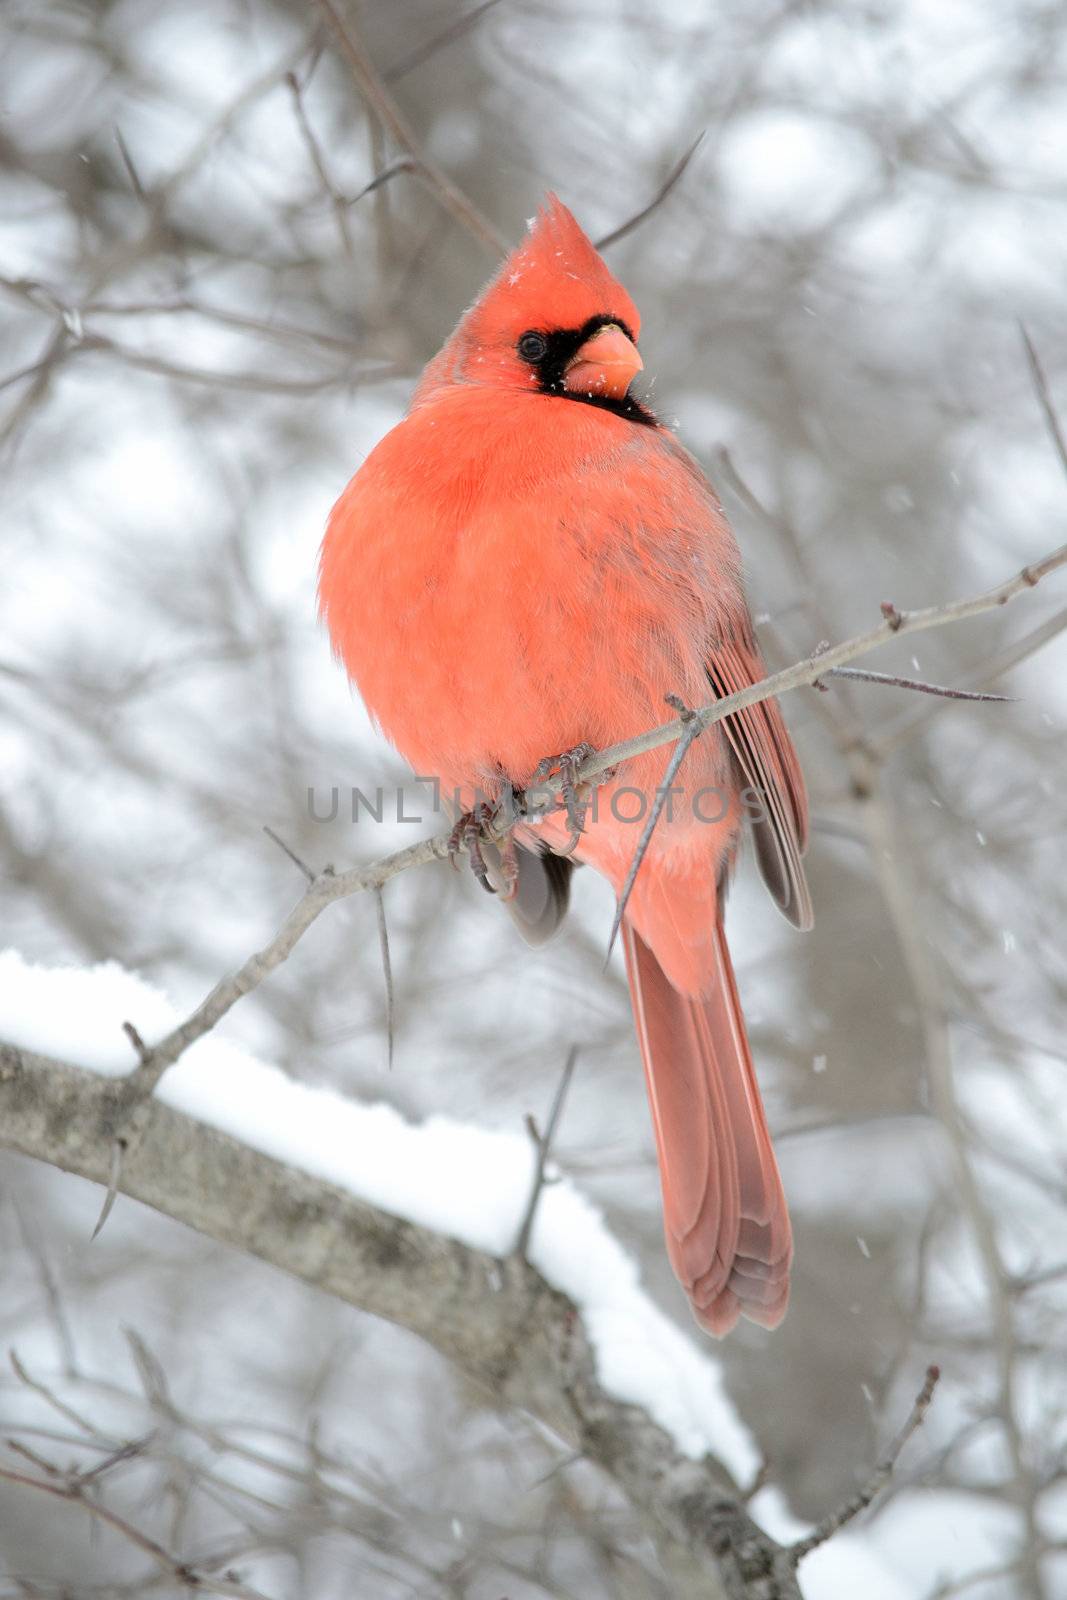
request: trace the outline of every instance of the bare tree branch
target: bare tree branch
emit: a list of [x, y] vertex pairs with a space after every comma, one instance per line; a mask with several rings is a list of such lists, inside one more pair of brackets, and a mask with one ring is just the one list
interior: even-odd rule
[[1067, 474], [1067, 441], [1056, 409], [1053, 402], [1047, 378], [1040, 357], [1025, 325], [1019, 324], [1031, 375], [1051, 439], [1063, 469]]
[[993, 1218], [976, 1176], [959, 1102], [941, 968], [922, 923], [919, 890], [908, 854], [896, 838], [882, 781], [873, 760], [857, 751], [852, 762], [858, 777], [857, 792], [864, 795], [862, 810], [871, 847], [871, 859], [907, 965], [923, 1032], [932, 1107], [947, 1137], [951, 1158], [954, 1188], [978, 1254], [992, 1328], [997, 1374], [996, 1414], [1004, 1430], [1012, 1467], [1013, 1497], [1026, 1523], [1027, 1535], [1022, 1591], [1033, 1600], [1046, 1600], [1047, 1593], [1038, 1556], [1037, 1481], [1027, 1457], [1018, 1417], [1015, 1368], [1016, 1349], [1009, 1278]]
[[[905, 676], [887, 674], [858, 668], [838, 667], [827, 673], [828, 677], [843, 678], [904, 689], [946, 699], [988, 703], [1013, 703], [1014, 697], [988, 692], [970, 690], [935, 684]], [[821, 686], [821, 681], [817, 679], [816, 686]]]
[[610, 959], [640, 867], [654, 832], [671, 793], [672, 786], [688, 751], [697, 738], [704, 732], [704, 724], [675, 696], [670, 694], [665, 697], [678, 710], [682, 728], [661, 782], [657, 787], [655, 799], [636, 846], [617, 902], [605, 956], [605, 968]]
[[[970, 682], [977, 686], [991, 683], [1038, 652], [1067, 629], [1067, 608], [1062, 608], [1051, 617], [984, 662], [977, 671], [969, 675]], [[883, 759], [905, 743], [946, 706], [935, 704], [923, 706], [871, 734], [868, 741], [870, 749], [879, 757]]]
[[420, 147], [413, 131], [375, 68], [354, 28], [343, 20], [332, 0], [317, 0], [361, 93], [374, 113], [414, 164], [415, 168], [445, 209], [471, 233], [494, 257], [506, 254], [506, 242], [497, 230], [455, 183]]
[[829, 1540], [842, 1527], [870, 1506], [889, 1481], [903, 1447], [923, 1422], [932, 1400], [940, 1375], [939, 1367], [932, 1365], [929, 1369], [905, 1425], [870, 1478], [860, 1491], [823, 1520], [810, 1534], [792, 1546], [791, 1553], [797, 1565], [814, 1550]]
[[[142, 1138], [126, 1152], [121, 1191], [223, 1243], [242, 1249], [373, 1315], [398, 1323], [423, 1338], [487, 1391], [497, 1405], [525, 1409], [614, 1478], [634, 1504], [647, 1510], [663, 1539], [689, 1550], [720, 1578], [728, 1600], [800, 1600], [791, 1553], [763, 1532], [744, 1509], [740, 1492], [719, 1462], [682, 1457], [667, 1434], [639, 1408], [619, 1402], [600, 1386], [587, 1334], [576, 1307], [516, 1255], [499, 1260], [395, 1216], [243, 1145], [153, 1099]], [[0, 1126], [5, 1146], [101, 1184], [107, 1180], [108, 1152], [121, 1103], [116, 1082], [44, 1056], [0, 1046]]]
[[396, 82], [423, 64], [440, 50], [459, 38], [478, 22], [487, 13], [501, 3], [501, 0], [482, 0], [480, 3], [409, 52], [401, 59], [394, 63], [383, 75], [384, 81], [389, 84]]
[[[748, 688], [694, 711], [705, 727], [736, 711], [760, 701], [812, 683], [836, 667], [843, 666], [902, 635], [947, 625], [1000, 608], [1022, 593], [1037, 586], [1048, 575], [1067, 564], [1067, 543], [1032, 565], [1026, 566], [1006, 581], [974, 596], [905, 613], [892, 608], [882, 625], [773, 674]], [[633, 739], [606, 748], [582, 764], [576, 775], [577, 782], [588, 782], [629, 759], [679, 739], [679, 724], [674, 720]]]
[[568, 1053], [554, 1097], [544, 1135], [540, 1133], [532, 1116], [528, 1118], [528, 1128], [538, 1150], [530, 1196], [515, 1247], [516, 1254], [522, 1259], [526, 1259], [541, 1194], [547, 1181], [547, 1166], [569, 1086], [578, 1058], [578, 1047], [573, 1045]]
[[395, 1039], [395, 997], [389, 937], [383, 891], [380, 885], [375, 891], [376, 916], [385, 991], [386, 1008], [387, 1058], [389, 1069], [393, 1067]]
[[216, 1576], [175, 1556], [126, 1518], [115, 1512], [87, 1492], [99, 1473], [132, 1454], [132, 1446], [123, 1446], [107, 1461], [85, 1473], [64, 1474], [52, 1466], [53, 1477], [37, 1479], [0, 1465], [0, 1480], [80, 1506], [92, 1518], [116, 1532], [149, 1557], [165, 1573], [190, 1590], [231, 1597], [235, 1600], [267, 1600], [262, 1592], [239, 1582]]
[[[742, 690], [698, 709], [684, 723], [676, 719], [647, 733], [594, 754], [582, 762], [575, 773], [575, 784], [588, 783], [638, 755], [688, 737], [746, 706], [814, 682], [833, 669], [871, 652], [897, 635], [947, 625], [1003, 606], [1067, 562], [1066, 544], [1004, 582], [975, 596], [907, 613], [896, 613], [875, 629], [805, 659]], [[374, 864], [318, 875], [271, 941], [229, 977], [220, 981], [197, 1009], [182, 1024], [150, 1048], [148, 1056], [126, 1080], [130, 1108], [151, 1094], [164, 1071], [193, 1043], [213, 1028], [239, 999], [253, 990], [286, 959], [298, 941], [325, 908], [341, 898], [379, 888], [400, 872], [450, 855], [451, 830], [402, 849]], [[502, 822], [499, 837], [508, 830]]]
[[621, 240], [647, 220], [667, 198], [682, 178], [705, 137], [706, 130], [701, 130], [688, 148], [669, 173], [652, 200], [623, 223], [597, 241], [597, 250], [605, 250]]

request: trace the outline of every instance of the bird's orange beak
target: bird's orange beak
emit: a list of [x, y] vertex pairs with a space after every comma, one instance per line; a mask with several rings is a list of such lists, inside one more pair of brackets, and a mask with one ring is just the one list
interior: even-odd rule
[[643, 361], [634, 344], [617, 324], [607, 324], [596, 331], [579, 348], [565, 369], [563, 386], [569, 393], [602, 395], [615, 399], [623, 399], [635, 375], [643, 369]]

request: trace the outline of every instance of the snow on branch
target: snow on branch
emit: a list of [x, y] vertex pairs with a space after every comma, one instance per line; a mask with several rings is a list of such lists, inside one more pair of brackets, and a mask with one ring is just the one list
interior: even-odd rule
[[[760, 1464], [754, 1442], [725, 1395], [718, 1363], [658, 1310], [641, 1289], [635, 1264], [608, 1232], [597, 1210], [566, 1179], [542, 1188], [524, 1260], [517, 1248], [538, 1156], [527, 1136], [476, 1129], [441, 1116], [412, 1127], [391, 1106], [355, 1104], [328, 1090], [307, 1087], [219, 1039], [204, 1039], [190, 1049], [149, 1102], [141, 1135], [126, 1151], [119, 1182], [121, 1192], [423, 1338], [506, 1406], [521, 1407], [612, 1475], [634, 1503], [649, 1510], [663, 1540], [683, 1546], [718, 1572], [729, 1600], [797, 1600], [796, 1564], [813, 1547], [770, 1500], [766, 1508], [796, 1543], [780, 1543], [758, 1525], [746, 1507], [743, 1484], [755, 1482]], [[101, 1184], [110, 1181], [110, 1152], [123, 1114], [123, 1052], [116, 1018], [131, 1010], [158, 1028], [173, 1015], [165, 996], [113, 963], [90, 969], [44, 969], [8, 951], [0, 963], [0, 1126], [5, 1146]], [[835, 1541], [837, 1562], [848, 1555], [847, 1535]]]

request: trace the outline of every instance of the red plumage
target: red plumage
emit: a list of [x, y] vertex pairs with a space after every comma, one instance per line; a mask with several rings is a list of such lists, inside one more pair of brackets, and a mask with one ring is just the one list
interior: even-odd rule
[[[323, 547], [319, 599], [335, 648], [381, 728], [414, 767], [469, 795], [527, 786], [542, 759], [586, 742], [600, 749], [662, 722], [668, 692], [695, 706], [764, 676], [742, 587], [738, 550], [717, 498], [695, 462], [629, 393], [638, 366], [639, 313], [567, 210], [551, 197], [533, 227], [422, 375], [409, 414], [372, 452], [334, 508]], [[812, 913], [800, 859], [807, 830], [805, 787], [776, 703], [765, 700], [708, 731], [691, 747], [636, 881], [623, 927], [627, 967], [657, 1138], [669, 1256], [703, 1326], [720, 1335], [742, 1314], [771, 1327], [785, 1314], [792, 1244], [787, 1209], [757, 1087], [722, 925], [723, 898], [742, 832], [742, 790], [757, 792], [756, 856], [775, 899], [795, 924], [809, 927]], [[661, 749], [633, 761], [603, 789], [575, 853], [621, 889], [639, 834], [618, 790], [631, 787], [651, 800], [671, 753]], [[532, 940], [553, 930], [566, 903], [566, 867], [541, 853], [563, 850], [569, 830], [560, 814], [524, 832], [513, 912]]]

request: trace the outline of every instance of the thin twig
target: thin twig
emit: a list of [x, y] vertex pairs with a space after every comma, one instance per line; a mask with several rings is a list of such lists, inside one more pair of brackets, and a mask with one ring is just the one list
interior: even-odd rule
[[668, 175], [651, 201], [626, 221], [596, 242], [596, 248], [601, 251], [618, 242], [642, 224], [667, 198], [680, 181], [706, 135], [706, 130], [702, 129]]
[[382, 886], [378, 886], [374, 891], [375, 897], [379, 940], [385, 988], [386, 1004], [387, 1054], [388, 1068], [392, 1069], [394, 1058], [395, 1024], [395, 1006], [393, 977], [390, 953], [390, 946]]
[[483, 0], [480, 4], [454, 21], [400, 59], [383, 73], [383, 81], [388, 84], [394, 83], [423, 64], [440, 50], [459, 38], [500, 2], [500, 0]]
[[367, 53], [356, 31], [342, 19], [332, 0], [317, 0], [363, 97], [395, 141], [413, 161], [418, 172], [445, 209], [496, 257], [506, 254], [506, 243], [496, 229], [446, 173], [420, 147], [414, 133]]
[[[981, 668], [967, 675], [975, 685], [991, 683], [1038, 652], [1067, 629], [1067, 608], [1063, 608], [1034, 629], [1030, 630], [1014, 643], [984, 662]], [[890, 721], [888, 725], [866, 736], [867, 746], [876, 757], [883, 759], [909, 740], [936, 715], [946, 707], [935, 702], [920, 706], [915, 712]]]
[[842, 1527], [867, 1508], [890, 1480], [898, 1458], [904, 1446], [922, 1423], [930, 1406], [940, 1375], [940, 1368], [931, 1364], [905, 1424], [882, 1461], [862, 1489], [819, 1523], [811, 1534], [793, 1544], [788, 1553], [794, 1568], [814, 1550], [826, 1542]]
[[515, 1254], [524, 1261], [528, 1259], [528, 1250], [541, 1194], [546, 1182], [546, 1171], [552, 1145], [557, 1130], [566, 1096], [578, 1058], [579, 1048], [574, 1044], [568, 1053], [555, 1094], [544, 1134], [539, 1136], [531, 1118], [531, 1130], [537, 1146], [537, 1158], [531, 1192], [515, 1248]]
[[1036, 1510], [1037, 1481], [1028, 1460], [1019, 1419], [1015, 1361], [1017, 1337], [1013, 1319], [1014, 1305], [1006, 1286], [1007, 1272], [995, 1218], [976, 1174], [956, 1084], [944, 976], [922, 915], [921, 887], [907, 849], [902, 848], [891, 822], [884, 786], [870, 758], [858, 754], [852, 759], [865, 799], [861, 808], [869, 840], [871, 858], [908, 972], [925, 1048], [926, 1079], [933, 1111], [945, 1135], [951, 1164], [952, 1188], [976, 1248], [988, 1308], [997, 1376], [995, 1412], [1001, 1423], [1011, 1464], [1013, 1497], [1025, 1525], [1026, 1594], [1037, 1600], [1046, 1593], [1036, 1552], [1038, 1536]]
[[354, 205], [366, 196], [376, 191], [393, 178], [404, 173], [418, 173], [417, 163], [411, 158], [406, 156], [397, 159], [372, 179], [346, 203]]
[[832, 669], [826, 676], [849, 679], [901, 688], [948, 699], [983, 702], [1016, 703], [1016, 697], [989, 692], [967, 690], [938, 685], [920, 680], [863, 669], [847, 667], [840, 667]]
[[74, 1337], [64, 1305], [58, 1281], [36, 1227], [26, 1215], [23, 1206], [15, 1199], [14, 1204], [15, 1214], [26, 1248], [35, 1260], [58, 1339], [63, 1354], [67, 1377], [74, 1376], [78, 1366]]
[[125, 139], [120, 127], [116, 125], [114, 129], [114, 135], [124, 167], [130, 180], [133, 189], [139, 200], [146, 201], [146, 193]]
[[1063, 468], [1067, 473], [1067, 441], [1056, 409], [1052, 399], [1048, 382], [1042, 363], [1025, 325], [1020, 322], [1020, 330], [1035, 390], [1043, 411], [1049, 432]]
[[16, 1485], [36, 1490], [51, 1497], [81, 1506], [89, 1515], [121, 1535], [145, 1554], [151, 1557], [161, 1569], [190, 1589], [198, 1592], [238, 1597], [242, 1600], [266, 1600], [260, 1591], [225, 1578], [216, 1578], [185, 1563], [133, 1524], [85, 1493], [85, 1483], [79, 1474], [66, 1477], [65, 1481], [54, 1481], [49, 1478], [37, 1478], [0, 1466], [0, 1480]]
[[82, 1485], [88, 1484], [110, 1471], [116, 1466], [143, 1453], [155, 1439], [155, 1434], [151, 1432], [142, 1437], [128, 1442], [111, 1451], [105, 1458], [94, 1466], [78, 1473], [79, 1480]]
[[9, 1353], [9, 1361], [16, 1376], [23, 1385], [40, 1396], [43, 1400], [80, 1431], [89, 1437], [99, 1436], [99, 1430], [90, 1421], [57, 1397], [43, 1381], [30, 1375], [15, 1350], [11, 1349]]
[[303, 874], [309, 883], [314, 883], [316, 874], [292, 849], [280, 836], [277, 832], [267, 825], [263, 825], [263, 832], [272, 840]]
[[334, 213], [343, 254], [351, 258], [353, 254], [353, 245], [344, 197], [336, 189], [329, 174], [321, 148], [306, 113], [300, 81], [295, 70], [287, 73], [285, 80], [291, 94], [295, 116], [314, 168], [324, 192], [329, 196]]
[[669, 695], [665, 698], [678, 709], [683, 731], [674, 750], [662, 781], [657, 790], [652, 808], [634, 852], [623, 887], [618, 899], [605, 956], [605, 967], [610, 959], [637, 875], [648, 848], [654, 831], [668, 799], [674, 779], [690, 747], [704, 731], [704, 726], [691, 711], [673, 696]]

